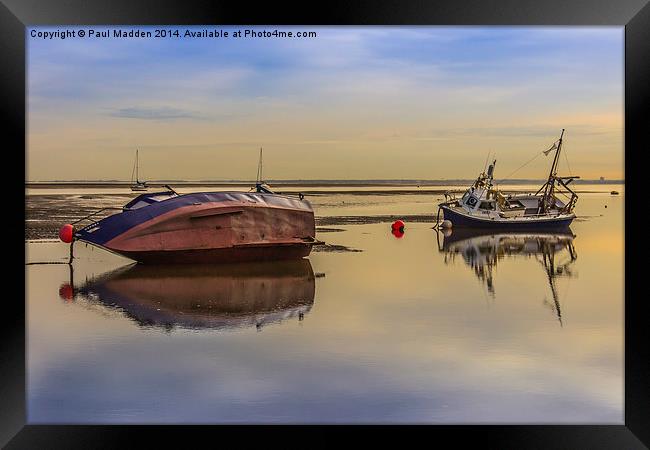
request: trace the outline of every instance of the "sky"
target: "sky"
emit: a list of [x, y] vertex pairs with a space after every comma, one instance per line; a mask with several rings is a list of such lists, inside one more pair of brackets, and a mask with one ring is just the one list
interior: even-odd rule
[[[623, 27], [223, 27], [217, 26], [165, 27], [179, 32], [181, 37], [114, 38], [113, 30], [154, 30], [158, 27], [86, 27], [27, 28], [27, 180], [130, 180], [137, 147], [140, 157], [141, 180], [255, 180], [260, 147], [264, 149], [264, 178], [269, 179], [471, 179], [483, 170], [489, 152], [497, 159], [496, 178], [504, 177], [553, 144], [566, 128], [560, 172], [588, 178], [624, 179]], [[31, 34], [48, 31], [91, 29], [111, 31], [111, 38], [73, 37], [46, 39]], [[231, 37], [236, 30], [316, 31], [316, 37]], [[512, 178], [546, 178], [552, 155], [539, 157], [515, 173]], [[185, 30], [228, 30], [228, 38], [182, 38]]]

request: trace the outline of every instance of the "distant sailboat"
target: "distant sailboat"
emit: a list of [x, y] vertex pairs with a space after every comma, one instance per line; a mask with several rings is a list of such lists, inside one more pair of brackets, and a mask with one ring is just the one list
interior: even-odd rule
[[[136, 156], [134, 168], [132, 172], [131, 183], [131, 191], [147, 191], [148, 188], [145, 181], [139, 181], [139, 162], [138, 151], [136, 148]], [[135, 184], [133, 181], [133, 177], [135, 174]]]

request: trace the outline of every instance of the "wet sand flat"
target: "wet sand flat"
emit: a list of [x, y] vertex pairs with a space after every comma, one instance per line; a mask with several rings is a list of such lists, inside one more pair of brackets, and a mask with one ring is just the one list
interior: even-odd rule
[[[346, 187], [335, 187], [327, 186], [327, 190], [286, 190], [282, 193], [295, 196], [301, 191], [314, 207], [317, 225], [324, 234], [328, 227], [340, 225], [387, 223], [400, 219], [406, 222], [418, 223], [435, 222], [436, 204], [443, 200], [444, 193], [449, 192], [457, 194], [463, 191], [459, 186], [436, 187], [424, 186], [422, 190], [401, 186], [389, 188], [373, 186], [364, 186], [364, 190], [357, 190], [356, 186]], [[68, 193], [56, 193], [62, 186], [52, 185], [48, 188], [39, 188], [33, 193], [26, 195], [25, 240], [56, 239], [61, 225], [74, 222], [102, 208], [116, 208], [99, 214], [95, 217], [100, 218], [116, 213], [125, 204], [138, 195], [129, 191], [126, 186], [116, 188], [111, 185], [107, 193], [101, 193], [86, 185], [71, 185], [66, 188]], [[614, 188], [623, 191], [621, 186], [599, 185], [597, 190], [592, 186], [583, 186], [583, 190], [577, 189], [582, 194], [603, 194]], [[372, 214], [363, 214], [364, 210], [357, 207], [365, 205], [374, 206], [385, 204], [386, 208], [371, 210]], [[535, 186], [511, 186], [511, 192], [525, 192], [534, 191]], [[411, 202], [427, 206], [415, 215], [410, 206]], [[185, 187], [177, 189], [181, 193], [198, 191], [195, 189]], [[404, 207], [396, 208], [391, 207], [402, 202]], [[391, 214], [382, 214], [390, 209]], [[353, 210], [355, 214], [345, 214]]]
[[[75, 195], [61, 194], [51, 195], [30, 195], [26, 197], [25, 240], [58, 239], [58, 231], [63, 224], [74, 222], [102, 208], [115, 208], [101, 213], [94, 217], [99, 219], [117, 213], [122, 206], [136, 196], [132, 194], [79, 194]], [[411, 222], [434, 222], [431, 214], [418, 214], [371, 215], [356, 216], [340, 215], [322, 217], [316, 211], [316, 223], [320, 232], [332, 232], [341, 230], [320, 226], [391, 222], [398, 219], [407, 220]], [[338, 194], [334, 193], [321, 194], [317, 197], [308, 197], [315, 208]], [[344, 191], [346, 196], [357, 196], [364, 197], [371, 194]], [[408, 191], [397, 194], [391, 194], [386, 192], [382, 195], [411, 195]], [[434, 198], [432, 194], [430, 201], [432, 212], [434, 209]], [[347, 205], [354, 206], [349, 201]]]

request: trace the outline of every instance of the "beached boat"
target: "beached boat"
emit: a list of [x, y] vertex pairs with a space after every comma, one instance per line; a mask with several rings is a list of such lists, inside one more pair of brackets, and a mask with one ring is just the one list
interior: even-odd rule
[[[166, 185], [167, 191], [141, 194], [122, 207], [120, 212], [97, 221], [93, 219], [108, 208], [97, 211], [72, 224], [63, 225], [59, 234], [62, 241], [72, 243], [76, 240], [94, 245], [143, 263], [219, 263], [303, 258], [308, 255], [316, 242], [314, 212], [310, 203], [301, 193], [297, 197], [273, 193], [267, 185], [259, 178], [254, 192], [206, 192], [179, 194]], [[91, 222], [78, 230], [74, 227], [87, 222]]]
[[[145, 181], [139, 181], [139, 162], [138, 151], [136, 148], [136, 157], [131, 181], [132, 183], [130, 187], [132, 191], [147, 191], [148, 187]], [[135, 174], [135, 183], [133, 178]]]
[[72, 279], [60, 288], [59, 295], [66, 303], [82, 299], [91, 304], [100, 304], [118, 310], [140, 325], [170, 329], [174, 328], [211, 329], [223, 330], [252, 327], [259, 329], [267, 325], [293, 319], [301, 320], [312, 309], [315, 293], [315, 277], [309, 259], [281, 261], [224, 265], [178, 265], [152, 266], [133, 264], [86, 280], [77, 287]]
[[552, 147], [538, 154], [548, 155], [551, 151], [555, 150], [552, 166], [547, 180], [534, 195], [505, 195], [499, 190], [493, 188], [493, 178], [496, 159], [489, 167], [487, 171], [482, 172], [473, 184], [466, 191], [461, 199], [451, 198], [438, 205], [438, 219], [442, 211], [445, 220], [450, 220], [452, 227], [486, 228], [495, 229], [559, 229], [568, 227], [576, 216], [573, 212], [578, 196], [568, 185], [579, 176], [567, 176], [561, 177], [557, 175], [558, 163], [562, 145], [564, 130]]

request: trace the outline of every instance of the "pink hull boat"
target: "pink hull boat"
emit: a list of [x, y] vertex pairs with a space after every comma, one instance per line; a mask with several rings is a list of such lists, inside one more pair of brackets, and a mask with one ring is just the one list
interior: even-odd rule
[[142, 194], [123, 207], [121, 212], [92, 223], [74, 233], [74, 239], [95, 245], [143, 263], [153, 264], [186, 263], [216, 263], [295, 259], [307, 256], [316, 242], [314, 213], [310, 203], [301, 196], [297, 198], [273, 193], [266, 190], [255, 192], [218, 192], [196, 193], [180, 195], [171, 190], [167, 192]]

